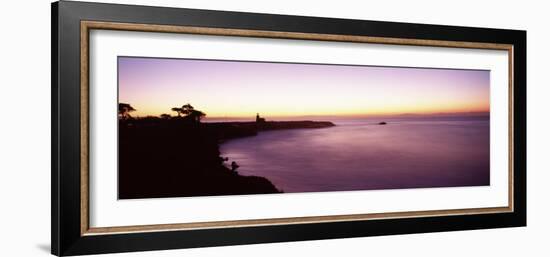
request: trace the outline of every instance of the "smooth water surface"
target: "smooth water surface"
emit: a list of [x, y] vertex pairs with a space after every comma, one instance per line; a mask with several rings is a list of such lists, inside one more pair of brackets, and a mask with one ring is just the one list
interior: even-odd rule
[[261, 176], [267, 178], [278, 188], [286, 192], [309, 192], [409, 188], [489, 185], [489, 117], [421, 117], [384, 119], [388, 125], [378, 125], [381, 119], [367, 119], [333, 120], [335, 127], [316, 129], [296, 129], [260, 132], [257, 136], [234, 139], [222, 144], [220, 149], [223, 157], [229, 157], [228, 163], [237, 161], [239, 174]]

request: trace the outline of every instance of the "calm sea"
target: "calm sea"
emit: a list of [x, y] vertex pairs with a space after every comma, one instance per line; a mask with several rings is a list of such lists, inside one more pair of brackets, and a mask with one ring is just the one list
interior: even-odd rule
[[[377, 119], [373, 118], [331, 120], [337, 125], [331, 128], [282, 130], [261, 132], [256, 136], [230, 140], [221, 145], [222, 156], [230, 158], [228, 162], [237, 161], [239, 174], [261, 176], [267, 178], [278, 188], [286, 192], [309, 192], [409, 188], [489, 185], [489, 117], [474, 116], [472, 117], [418, 117]], [[386, 121], [388, 125], [377, 125], [381, 121]]]

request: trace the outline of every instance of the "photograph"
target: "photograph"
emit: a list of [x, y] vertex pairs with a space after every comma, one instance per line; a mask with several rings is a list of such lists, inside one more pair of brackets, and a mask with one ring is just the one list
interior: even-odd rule
[[130, 56], [118, 56], [118, 199], [126, 199], [320, 192], [490, 186], [490, 70], [376, 66], [318, 63], [303, 63], [231, 60], [191, 59]]
[[[252, 255], [301, 255], [300, 244], [327, 244], [329, 239], [356, 238], [312, 255], [354, 252], [354, 245], [370, 245], [368, 253], [387, 253], [389, 249], [426, 255], [427, 248], [438, 254], [461, 243], [476, 246], [459, 248], [458, 255], [465, 256], [484, 251], [507, 253], [514, 244], [518, 253], [532, 248], [516, 238], [544, 238], [521, 232], [527, 224], [527, 165], [529, 140], [539, 142], [536, 131], [547, 132], [544, 126], [527, 127], [528, 117], [545, 122], [545, 108], [529, 108], [527, 84], [527, 45], [546, 46], [537, 32], [536, 19], [513, 19], [517, 6], [494, 12], [492, 5], [479, 6], [477, 14], [468, 6], [428, 13], [433, 3], [401, 10], [417, 9], [423, 17], [441, 16], [439, 20], [403, 19], [397, 11], [355, 14], [340, 8], [305, 5], [303, 10], [293, 2], [293, 11], [252, 9], [252, 5], [227, 7], [166, 3], [143, 4], [60, 1], [51, 4], [51, 12], [37, 20], [51, 21], [49, 29], [35, 29], [48, 23], [28, 21], [34, 29], [15, 26], [33, 47], [22, 47], [47, 61], [46, 68], [28, 69], [29, 63], [15, 53], [13, 64], [24, 63], [22, 75], [15, 75], [9, 90], [22, 90], [22, 97], [9, 97], [23, 108], [4, 108], [21, 120], [6, 119], [6, 128], [20, 130], [23, 140], [16, 137], [10, 151], [22, 150], [22, 159], [7, 158], [16, 170], [30, 163], [29, 171], [45, 170], [36, 158], [50, 159], [47, 173], [6, 172], [25, 179], [8, 192], [28, 191], [37, 204], [31, 205], [28, 199], [14, 200], [15, 206], [31, 206], [27, 213], [51, 212], [25, 232], [16, 226], [10, 233], [36, 236], [34, 251], [62, 256], [156, 251], [160, 254], [181, 255], [187, 248], [226, 249], [239, 245], [256, 245]], [[45, 99], [51, 100], [51, 115], [21, 115], [26, 106], [42, 106]], [[42, 93], [32, 88], [50, 80], [52, 85]], [[32, 154], [39, 138], [47, 149]], [[22, 250], [29, 251], [28, 243], [13, 246], [14, 253]], [[43, 34], [51, 36], [48, 44], [35, 40]], [[283, 252], [264, 248], [282, 244]], [[527, 28], [536, 40], [527, 42]], [[532, 223], [549, 220], [542, 215]], [[372, 10], [350, 6], [350, 10]], [[47, 189], [49, 194], [35, 193]], [[232, 248], [250, 250], [247, 246]], [[50, 128], [41, 128], [50, 121]]]

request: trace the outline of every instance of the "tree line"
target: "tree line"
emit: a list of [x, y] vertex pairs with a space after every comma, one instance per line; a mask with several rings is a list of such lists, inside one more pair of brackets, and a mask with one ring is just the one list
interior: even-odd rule
[[[199, 123], [207, 115], [201, 111], [194, 108], [191, 104], [188, 103], [180, 107], [175, 107], [171, 108], [171, 111], [176, 112], [177, 116], [174, 117], [168, 114], [161, 114], [159, 118], [166, 119], [181, 119], [188, 120], [195, 123]], [[118, 115], [119, 119], [124, 120], [135, 119], [129, 114], [137, 110], [127, 103], [118, 103]]]

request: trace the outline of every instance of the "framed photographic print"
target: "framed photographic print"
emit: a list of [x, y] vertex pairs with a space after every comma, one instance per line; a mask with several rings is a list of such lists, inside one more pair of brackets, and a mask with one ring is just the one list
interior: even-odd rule
[[526, 31], [245, 13], [63, 1], [52, 4], [52, 254], [73, 255], [367, 236], [526, 226], [526, 147]]

